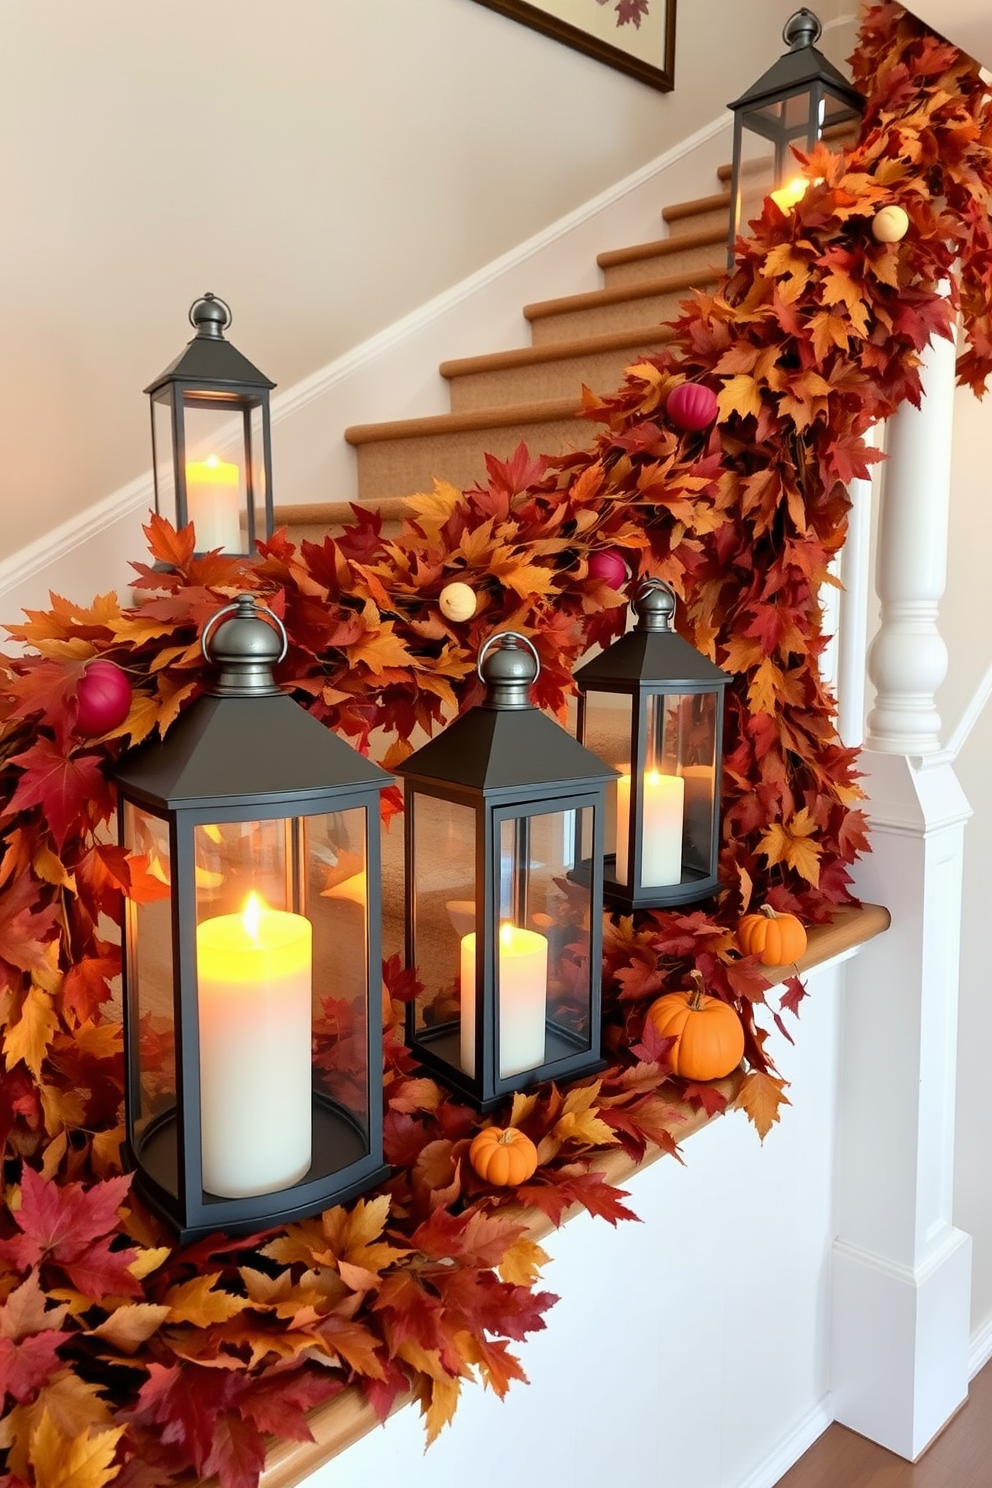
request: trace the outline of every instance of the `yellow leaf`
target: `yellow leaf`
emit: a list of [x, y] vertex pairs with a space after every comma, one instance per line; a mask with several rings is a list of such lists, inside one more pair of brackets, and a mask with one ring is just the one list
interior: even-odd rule
[[571, 1141], [596, 1146], [615, 1144], [619, 1140], [612, 1128], [589, 1110], [573, 1113], [565, 1112], [554, 1125], [552, 1136], [561, 1141]]
[[787, 825], [772, 823], [759, 841], [758, 851], [766, 857], [770, 867], [781, 862], [792, 868], [815, 888], [819, 883], [819, 861], [822, 851], [820, 844], [810, 839], [818, 828], [804, 806]]
[[725, 422], [735, 413], [742, 417], [752, 415], [756, 417], [760, 415], [762, 406], [759, 388], [754, 378], [744, 374], [739, 374], [727, 381], [718, 395], [719, 422]]
[[44, 1409], [37, 1427], [31, 1434], [29, 1456], [34, 1472], [36, 1488], [101, 1488], [119, 1474], [119, 1465], [113, 1465], [117, 1443], [126, 1428], [122, 1426], [92, 1433], [83, 1432], [71, 1438], [64, 1437], [56, 1426], [49, 1411]]
[[94, 1335], [109, 1342], [120, 1351], [130, 1355], [158, 1330], [162, 1323], [170, 1317], [171, 1308], [163, 1304], [136, 1303], [120, 1306], [93, 1331]]
[[155, 1247], [138, 1250], [133, 1261], [129, 1263], [128, 1270], [137, 1280], [141, 1280], [161, 1266], [173, 1253], [171, 1247]]
[[435, 541], [454, 508], [462, 500], [462, 493], [448, 482], [435, 478], [433, 492], [415, 494], [404, 498], [404, 505], [410, 510], [413, 519], [431, 542]]
[[514, 1127], [519, 1127], [525, 1121], [535, 1108], [539, 1097], [535, 1094], [527, 1094], [518, 1091], [514, 1094], [510, 1117], [508, 1125]]
[[453, 1418], [459, 1399], [461, 1383], [457, 1377], [443, 1375], [432, 1379], [426, 1389], [429, 1396], [429, 1403], [422, 1402], [421, 1408], [426, 1428], [426, 1442], [429, 1447], [434, 1442], [441, 1431]]
[[506, 1283], [530, 1287], [539, 1276], [542, 1268], [550, 1259], [549, 1255], [539, 1244], [523, 1237], [511, 1245], [504, 1254], [497, 1267], [501, 1279]]
[[83, 1093], [77, 1090], [48, 1085], [39, 1082], [38, 1089], [44, 1115], [46, 1133], [53, 1136], [66, 1129], [76, 1129], [82, 1126], [85, 1116], [85, 1099]]
[[46, 846], [42, 844], [37, 847], [31, 864], [38, 877], [47, 883], [67, 889], [73, 893], [77, 892], [74, 876], [68, 873], [58, 856]]
[[163, 1299], [170, 1309], [169, 1319], [171, 1323], [189, 1322], [198, 1327], [204, 1328], [214, 1323], [222, 1323], [242, 1312], [249, 1304], [246, 1299], [235, 1296], [221, 1289], [214, 1290], [215, 1283], [220, 1279], [221, 1273], [211, 1273], [206, 1275], [195, 1277], [168, 1290]]
[[30, 1405], [18, 1405], [0, 1421], [0, 1448], [9, 1450], [7, 1469], [25, 1482], [30, 1475], [29, 1446], [31, 1435], [38, 1427], [45, 1412], [63, 1438], [71, 1439], [86, 1433], [94, 1426], [104, 1428], [112, 1425], [112, 1416], [96, 1384], [85, 1382], [72, 1370], [68, 1369], [50, 1377]]
[[752, 713], [761, 713], [774, 714], [777, 708], [783, 679], [781, 669], [768, 657], [764, 657], [758, 665], [748, 689], [748, 704]]
[[780, 1120], [779, 1110], [780, 1104], [790, 1104], [784, 1093], [787, 1081], [756, 1070], [748, 1073], [743, 1082], [737, 1096], [736, 1105], [744, 1110], [756, 1128], [762, 1142], [774, 1124]]
[[34, 1076], [36, 1081], [40, 1081], [42, 1063], [59, 1024], [58, 1018], [53, 1010], [51, 994], [32, 984], [25, 995], [17, 1019], [8, 1026], [2, 1045], [8, 1073], [22, 1060]]
[[395, 632], [394, 621], [380, 622], [378, 629], [370, 629], [360, 640], [345, 648], [350, 665], [363, 664], [373, 673], [377, 673], [388, 667], [405, 667], [410, 665], [412, 659], [404, 641]]
[[601, 1087], [601, 1081], [597, 1080], [588, 1085], [574, 1087], [569, 1090], [565, 1098], [563, 1109], [565, 1114], [575, 1114], [589, 1111], [597, 1102]]

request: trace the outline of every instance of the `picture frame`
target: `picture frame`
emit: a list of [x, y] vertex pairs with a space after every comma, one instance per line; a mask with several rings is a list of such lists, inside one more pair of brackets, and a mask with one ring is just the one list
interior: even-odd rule
[[674, 85], [676, 0], [474, 0], [487, 7], [625, 73], [658, 90], [670, 91]]

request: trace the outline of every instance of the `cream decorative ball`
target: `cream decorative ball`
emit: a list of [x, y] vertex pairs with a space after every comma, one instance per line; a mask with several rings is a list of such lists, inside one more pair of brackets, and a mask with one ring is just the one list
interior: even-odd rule
[[459, 581], [454, 581], [445, 585], [439, 594], [439, 607], [445, 618], [455, 622], [463, 622], [469, 620], [475, 615], [477, 608], [477, 596], [473, 589], [466, 583]]
[[876, 240], [885, 243], [899, 242], [905, 235], [909, 226], [908, 214], [900, 205], [890, 204], [881, 208], [872, 219], [872, 232]]

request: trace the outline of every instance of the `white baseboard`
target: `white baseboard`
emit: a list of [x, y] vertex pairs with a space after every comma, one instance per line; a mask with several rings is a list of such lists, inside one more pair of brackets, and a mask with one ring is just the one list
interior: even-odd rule
[[969, 1347], [968, 1358], [968, 1374], [969, 1380], [974, 1378], [992, 1357], [992, 1316], [971, 1336]]
[[764, 1460], [739, 1483], [738, 1488], [773, 1488], [832, 1423], [834, 1418], [831, 1406], [831, 1399], [829, 1395], [814, 1406]]
[[[355, 498], [355, 457], [342, 432], [350, 424], [446, 412], [447, 388], [437, 371], [440, 360], [527, 344], [530, 331], [521, 309], [529, 301], [600, 287], [594, 255], [603, 249], [665, 236], [660, 210], [668, 202], [700, 195], [700, 184], [727, 154], [730, 116], [722, 115], [648, 164], [380, 332], [273, 398], [271, 408], [276, 505]], [[16, 623], [21, 608], [45, 608], [49, 589], [80, 599], [129, 585], [129, 561], [146, 556], [140, 528], [153, 501], [150, 470], [0, 563], [0, 589], [6, 622]]]

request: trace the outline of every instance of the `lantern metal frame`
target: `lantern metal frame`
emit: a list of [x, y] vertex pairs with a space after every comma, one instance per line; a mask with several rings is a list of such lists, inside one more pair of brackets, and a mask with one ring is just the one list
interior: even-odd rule
[[[379, 1000], [381, 949], [380, 793], [393, 778], [361, 756], [285, 694], [274, 681], [271, 670], [285, 652], [285, 633], [276, 617], [243, 594], [213, 618], [202, 635], [205, 654], [223, 666], [213, 688], [182, 713], [165, 739], [142, 743], [123, 757], [113, 774], [119, 797], [119, 842], [127, 847], [127, 808], [133, 807], [167, 825], [170, 855], [172, 1016], [176, 1042], [175, 1101], [135, 1131], [142, 1109], [139, 1039], [138, 904], [126, 899], [124, 932], [125, 1158], [141, 1198], [185, 1243], [212, 1233], [246, 1234], [298, 1219], [359, 1194], [389, 1174], [382, 1152], [382, 1033]], [[312, 1087], [312, 1157], [310, 1171], [298, 1181], [271, 1192], [227, 1199], [204, 1191], [202, 1179], [200, 1034], [198, 1021], [195, 829], [210, 824], [286, 821], [288, 838], [298, 847], [304, 820], [358, 808], [365, 811], [365, 1100], [358, 1116], [329, 1094]], [[303, 897], [298, 855], [292, 858], [296, 895]], [[207, 640], [215, 622], [231, 614], [215, 635], [210, 652]]]
[[[720, 804], [725, 692], [732, 678], [705, 657], [674, 630], [675, 595], [667, 584], [651, 577], [635, 586], [632, 602], [636, 617], [636, 626], [576, 671], [574, 680], [578, 689], [577, 734], [579, 742], [589, 747], [589, 693], [623, 697], [630, 705], [630, 735], [626, 742], [630, 773], [627, 851], [628, 883], [618, 882], [615, 855], [605, 858], [604, 895], [607, 902], [628, 910], [669, 907], [702, 902], [719, 889]], [[712, 782], [710, 798], [710, 825], [705, 844], [691, 838], [687, 812], [684, 817], [681, 878], [676, 883], [657, 885], [643, 884], [644, 805], [644, 777], [648, 768], [648, 709], [666, 698], [699, 699], [712, 696]], [[681, 758], [680, 746], [677, 758], [679, 775], [688, 762]]]
[[[814, 45], [822, 33], [822, 25], [814, 13], [804, 6], [788, 19], [781, 35], [790, 49], [738, 98], [728, 105], [734, 115], [728, 260], [733, 267], [735, 242], [741, 227], [743, 180], [746, 173], [743, 151], [745, 130], [758, 135], [773, 145], [775, 186], [783, 186], [793, 144], [807, 154], [824, 134], [841, 128], [861, 116], [866, 101], [849, 81]], [[805, 108], [800, 104], [805, 94]]]
[[[189, 319], [196, 333], [182, 353], [144, 390], [150, 400], [155, 512], [173, 519], [178, 530], [190, 521], [187, 474], [187, 410], [198, 410], [240, 419], [240, 465], [244, 483], [243, 502], [239, 496], [239, 514], [246, 536], [246, 546], [223, 551], [252, 557], [258, 537], [271, 538], [274, 528], [269, 392], [277, 385], [264, 375], [225, 338], [224, 332], [233, 323], [233, 314], [224, 300], [208, 291], [189, 308]], [[165, 407], [170, 413], [169, 450], [162, 449], [162, 436], [156, 425], [156, 407]], [[167, 503], [160, 472], [171, 469], [173, 514], [162, 510]], [[210, 550], [198, 540], [197, 555]], [[256, 411], [259, 416], [259, 429], [252, 428]], [[257, 531], [261, 514], [263, 531]]]
[[[405, 781], [406, 945], [408, 965], [417, 965], [418, 812], [421, 801], [434, 800], [470, 809], [474, 820], [474, 931], [480, 952], [475, 958], [474, 1017], [474, 1073], [463, 1070], [459, 1055], [462, 1018], [419, 1030], [417, 1004], [407, 1004], [406, 1042], [420, 1062], [482, 1111], [490, 1110], [511, 1093], [548, 1079], [574, 1078], [606, 1067], [600, 1053], [603, 826], [606, 784], [616, 774], [531, 703], [529, 693], [540, 669], [536, 651], [527, 637], [507, 631], [492, 634], [480, 652], [477, 673], [487, 690], [484, 700], [395, 768]], [[515, 1074], [500, 1074], [500, 1004], [498, 975], [501, 887], [506, 878], [500, 839], [504, 823], [515, 822], [512, 900], [516, 919], [524, 920], [530, 870], [529, 825], [537, 817], [574, 812], [573, 825], [587, 809], [589, 853], [581, 853], [576, 841], [570, 878], [588, 895], [588, 1018], [582, 1035], [545, 1017], [545, 1059]]]

